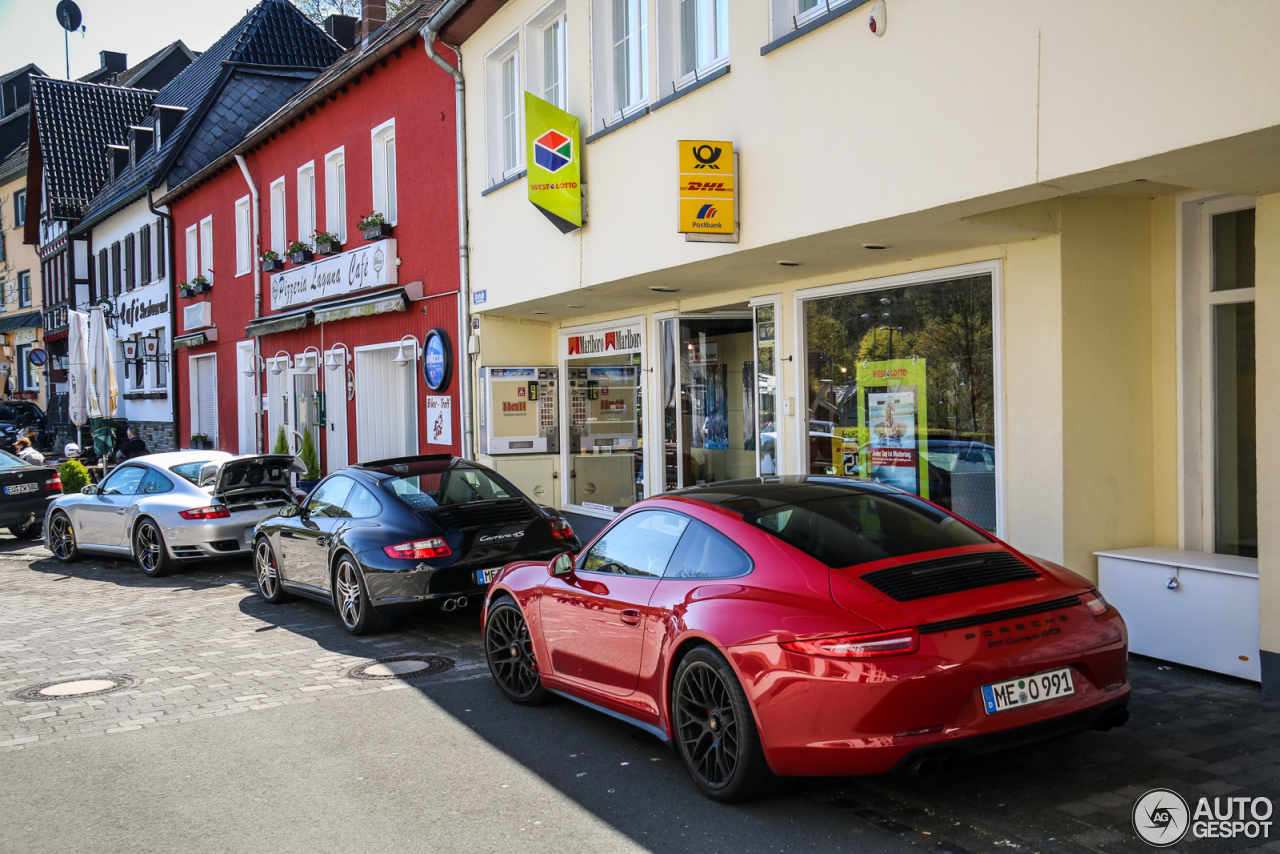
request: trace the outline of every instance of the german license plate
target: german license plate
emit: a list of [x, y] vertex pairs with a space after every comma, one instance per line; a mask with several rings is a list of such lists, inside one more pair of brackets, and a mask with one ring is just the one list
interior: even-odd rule
[[984, 702], [985, 711], [989, 714], [1034, 704], [1074, 694], [1074, 687], [1070, 668], [1059, 669], [983, 686], [981, 690]]
[[477, 570], [476, 573], [478, 583], [482, 585], [486, 585], [491, 583], [500, 571], [502, 567], [495, 567], [487, 569]]
[[39, 483], [32, 482], [30, 483], [22, 483], [11, 485], [5, 487], [5, 493], [11, 495], [27, 493], [38, 491], [40, 487]]

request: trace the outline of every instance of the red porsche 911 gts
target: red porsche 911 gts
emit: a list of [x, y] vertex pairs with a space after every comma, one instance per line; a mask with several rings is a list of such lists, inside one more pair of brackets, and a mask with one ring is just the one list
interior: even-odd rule
[[516, 563], [503, 568], [490, 589], [483, 617], [488, 664], [501, 690], [514, 702], [531, 705], [557, 693], [640, 727], [673, 744], [702, 793], [721, 801], [742, 800], [765, 792], [776, 777], [869, 774], [933, 767], [958, 754], [977, 755], [1089, 729], [1119, 726], [1128, 718], [1127, 637], [1123, 620], [1087, 580], [1055, 564], [1027, 556], [935, 505], [878, 483], [822, 477], [782, 477], [716, 483], [643, 500], [613, 522], [577, 558], [565, 553], [549, 563]]

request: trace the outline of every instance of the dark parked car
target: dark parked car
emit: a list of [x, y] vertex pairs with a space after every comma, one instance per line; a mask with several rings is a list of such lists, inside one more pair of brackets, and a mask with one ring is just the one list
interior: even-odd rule
[[578, 556], [509, 565], [495, 580], [482, 618], [486, 657], [496, 682], [508, 699], [528, 706], [554, 692], [627, 721], [672, 744], [700, 791], [718, 801], [740, 800], [768, 791], [774, 777], [926, 772], [957, 755], [976, 755], [1126, 721], [1129, 695], [1125, 624], [1089, 581], [1053, 563], [1026, 555], [943, 509], [886, 485], [833, 477], [782, 477], [715, 483], [645, 499], [617, 518]]
[[47, 454], [52, 451], [53, 434], [49, 426], [47, 417], [37, 404], [29, 401], [12, 400], [0, 403], [0, 449], [11, 450], [15, 441], [22, 436], [29, 437], [38, 449]]
[[62, 485], [58, 471], [52, 467], [32, 465], [11, 453], [0, 451], [0, 525], [6, 526], [15, 537], [26, 539], [40, 537], [47, 508], [52, 501], [62, 495]]
[[555, 510], [535, 503], [502, 477], [484, 466], [448, 455], [429, 455], [368, 462], [346, 468], [321, 481], [302, 506], [285, 508], [256, 527], [255, 564], [260, 596], [274, 604], [296, 594], [332, 604], [350, 633], [362, 634], [378, 630], [387, 615], [432, 604], [449, 611], [479, 602], [499, 569], [515, 560], [548, 560], [561, 552], [580, 550], [581, 544], [567, 521]]

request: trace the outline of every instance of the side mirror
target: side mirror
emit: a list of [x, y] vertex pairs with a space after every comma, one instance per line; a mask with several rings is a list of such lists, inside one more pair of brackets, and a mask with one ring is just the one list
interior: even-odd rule
[[279, 516], [289, 518], [298, 516], [300, 512], [300, 508], [299, 505], [290, 504], [281, 508], [278, 514]]
[[574, 560], [572, 554], [568, 552], [565, 552], [560, 554], [550, 562], [549, 567], [550, 574], [555, 577], [562, 577], [570, 575], [574, 569]]
[[98, 485], [89, 484], [81, 488], [81, 494], [88, 495], [94, 495], [98, 494]]

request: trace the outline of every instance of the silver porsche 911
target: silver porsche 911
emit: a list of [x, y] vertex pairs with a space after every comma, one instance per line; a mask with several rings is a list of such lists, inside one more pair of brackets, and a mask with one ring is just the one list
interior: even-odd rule
[[306, 470], [294, 455], [234, 455], [216, 451], [182, 451], [137, 457], [117, 467], [99, 484], [86, 486], [80, 494], [66, 495], [51, 503], [45, 516], [44, 542], [56, 558], [67, 563], [89, 553], [132, 558], [146, 575], [163, 576], [187, 561], [250, 554], [254, 525], [295, 501], [289, 474]]

